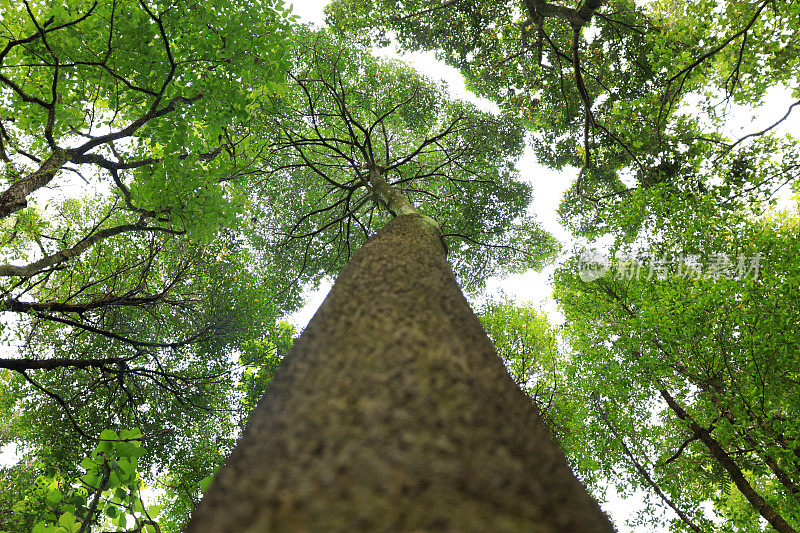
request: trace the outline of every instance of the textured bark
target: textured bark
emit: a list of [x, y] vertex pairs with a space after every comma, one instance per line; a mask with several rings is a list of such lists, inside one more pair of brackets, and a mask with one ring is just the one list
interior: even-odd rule
[[26, 177], [21, 179], [8, 187], [0, 196], [0, 218], [4, 218], [26, 207], [27, 205], [27, 196], [33, 192], [47, 185], [53, 178], [64, 163], [68, 161], [67, 151], [59, 149], [54, 151], [52, 155], [42, 163], [40, 167], [37, 171]]
[[613, 528], [573, 475], [563, 457], [540, 422], [537, 409], [511, 380], [462, 294], [445, 259], [438, 228], [422, 215], [397, 216], [355, 255], [284, 362], [268, 392], [254, 412], [243, 438], [215, 479], [188, 526], [187, 533], [215, 532], [342, 531], [611, 532]]

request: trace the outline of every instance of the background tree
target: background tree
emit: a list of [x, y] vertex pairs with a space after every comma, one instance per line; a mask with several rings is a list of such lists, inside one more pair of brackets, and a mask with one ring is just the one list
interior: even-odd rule
[[559, 438], [560, 429], [555, 424], [565, 415], [555, 415], [552, 411], [569, 405], [569, 399], [565, 395], [565, 385], [563, 371], [566, 363], [559, 347], [560, 340], [557, 330], [549, 322], [546, 316], [529, 305], [516, 305], [511, 299], [488, 303], [481, 311], [480, 320], [496, 348], [513, 381], [532, 399], [539, 409], [545, 424]]
[[[672, 275], [660, 280], [615, 279], [610, 275], [587, 285], [566, 269], [560, 272], [558, 294], [566, 311], [577, 379], [575, 393], [583, 395], [588, 406], [587, 418], [573, 428], [576, 434], [567, 443], [588, 472], [610, 475], [621, 466], [631, 485], [662, 492], [705, 530], [717, 530], [700, 511], [702, 502], [710, 502], [725, 531], [760, 531], [759, 514], [780, 532], [798, 528], [798, 484], [797, 429], [786, 415], [796, 409], [797, 356], [793, 351], [797, 282], [794, 276], [796, 218], [784, 215], [757, 222], [743, 219], [738, 226], [699, 231], [702, 246], [724, 251], [718, 254], [764, 254], [758, 279], [688, 278]], [[588, 446], [604, 429], [615, 436], [614, 445]], [[735, 260], [727, 276], [734, 276]]]
[[[215, 2], [91, 2], [80, 0], [65, 4], [44, 1], [0, 2], [3, 18], [0, 28], [0, 156], [4, 163], [0, 184], [0, 280], [3, 341], [12, 348], [0, 359], [3, 411], [0, 444], [16, 443], [26, 458], [3, 474], [3, 489], [10, 507], [23, 498], [27, 482], [57, 468], [66, 479], [77, 478], [79, 461], [93, 449], [102, 429], [139, 427], [151, 452], [142, 461], [143, 476], [167, 480], [179, 502], [169, 506], [179, 524], [200, 494], [199, 483], [224, 456], [238, 425], [239, 399], [249, 391], [234, 392], [237, 355], [243, 354], [245, 366], [275, 350], [277, 316], [296, 303], [296, 291], [276, 297], [272, 287], [281, 280], [253, 250], [248, 237], [246, 178], [260, 147], [247, 127], [253, 91], [270, 92], [285, 80], [284, 42], [288, 34], [288, 13], [280, 1], [237, 6]], [[0, 529], [30, 531], [3, 521]], [[252, 386], [263, 387], [266, 371]]]
[[[83, 459], [80, 464], [83, 474], [73, 478], [51, 466], [45, 466], [42, 473], [21, 490], [22, 494], [15, 494], [4, 503], [9, 508], [3, 510], [5, 527], [11, 530], [28, 531], [35, 533], [82, 533], [92, 531], [95, 526], [122, 531], [157, 533], [163, 530], [155, 519], [159, 515], [161, 507], [145, 503], [143, 493], [146, 488], [137, 470], [138, 459], [148, 453], [141, 445], [141, 433], [137, 430], [123, 430], [118, 433], [111, 430], [104, 430], [90, 456]], [[128, 523], [133, 524], [129, 530]]]

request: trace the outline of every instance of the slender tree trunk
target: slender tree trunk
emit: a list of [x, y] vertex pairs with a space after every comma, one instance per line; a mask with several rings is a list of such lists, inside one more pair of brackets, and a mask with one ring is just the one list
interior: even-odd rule
[[649, 473], [643, 464], [637, 460], [633, 451], [626, 443], [623, 436], [619, 433], [609, 419], [606, 411], [598, 403], [595, 407], [600, 413], [605, 424], [621, 445], [623, 451], [638, 473], [664, 503], [669, 506], [684, 523], [691, 529], [697, 533], [703, 533], [703, 530], [666, 495], [653, 477]]
[[774, 529], [781, 533], [797, 533], [797, 530], [790, 526], [787, 522], [753, 487], [748, 481], [744, 473], [716, 439], [711, 435], [710, 431], [699, 425], [681, 406], [659, 381], [656, 381], [659, 392], [673, 412], [682, 420], [688, 423], [689, 429], [704, 443], [711, 454], [728, 473], [739, 490], [753, 507], [761, 514]]
[[463, 296], [446, 261], [439, 230], [427, 216], [414, 214], [398, 216], [363, 246], [340, 275], [335, 286], [286, 359], [266, 396], [255, 410], [244, 436], [214, 481], [187, 528], [188, 533], [228, 532], [307, 531], [612, 532], [613, 527], [571, 472], [560, 451], [542, 425], [536, 408], [511, 380]]

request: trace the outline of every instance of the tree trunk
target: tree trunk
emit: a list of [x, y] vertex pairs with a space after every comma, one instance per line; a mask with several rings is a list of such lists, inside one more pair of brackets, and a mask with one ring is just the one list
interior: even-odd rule
[[397, 217], [361, 248], [340, 275], [334, 287], [286, 359], [268, 392], [254, 412], [247, 430], [191, 519], [187, 533], [302, 531], [348, 532], [359, 531], [612, 532], [612, 526], [572, 473], [559, 450], [541, 424], [536, 406], [515, 386], [461, 292], [446, 260], [439, 230], [428, 217], [414, 214]]

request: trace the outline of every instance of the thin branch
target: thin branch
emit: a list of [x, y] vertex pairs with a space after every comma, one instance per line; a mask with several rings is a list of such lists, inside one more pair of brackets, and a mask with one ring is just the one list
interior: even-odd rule
[[685, 523], [694, 531], [698, 533], [703, 533], [703, 529], [701, 528], [687, 515], [666, 495], [640, 462], [635, 457], [632, 451], [610, 421], [605, 410], [598, 405], [594, 406], [601, 412], [605, 424], [618, 440], [625, 454], [634, 466], [636, 470], [645, 481], [656, 493], [678, 516], [681, 520]]
[[27, 265], [0, 265], [0, 276], [10, 276], [31, 277], [47, 269], [78, 256], [98, 242], [126, 232], [159, 232], [174, 235], [180, 235], [186, 232], [179, 230], [173, 230], [166, 228], [145, 226], [137, 224], [127, 224], [101, 230], [94, 234], [86, 237], [73, 246], [59, 251]]
[[800, 99], [790, 105], [782, 118], [781, 118], [771, 125], [757, 132], [751, 133], [742, 137], [732, 144], [726, 147], [722, 154], [729, 152], [738, 145], [747, 139], [760, 136], [770, 131], [778, 126], [786, 120], [792, 112], [794, 108], [800, 105]]
[[27, 370], [34, 370], [38, 369], [51, 370], [59, 368], [75, 368], [79, 369], [94, 368], [104, 368], [116, 365], [121, 365], [138, 357], [138, 355], [123, 357], [113, 357], [97, 359], [68, 359], [62, 358], [38, 360], [36, 359], [0, 359], [0, 368], [20, 372]]
[[447, 0], [442, 3], [438, 5], [423, 9], [410, 13], [400, 16], [396, 16], [390, 17], [389, 21], [395, 22], [399, 22], [404, 20], [422, 15], [442, 9], [446, 8], [458, 3], [463, 0]]

